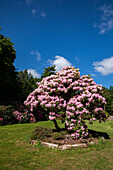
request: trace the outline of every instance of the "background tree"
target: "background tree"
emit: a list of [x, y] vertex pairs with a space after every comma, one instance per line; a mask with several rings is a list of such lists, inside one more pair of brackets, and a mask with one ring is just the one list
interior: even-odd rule
[[13, 64], [16, 57], [16, 52], [14, 47], [12, 46], [14, 45], [9, 38], [5, 37], [2, 35], [0, 35], [0, 104], [1, 104], [11, 101], [18, 100], [19, 84], [18, 86], [17, 74], [15, 66]]
[[36, 82], [40, 81], [40, 79], [36, 78], [35, 78], [30, 74], [32, 73], [28, 74], [27, 69], [26, 69], [23, 71], [18, 72], [18, 80], [20, 84], [20, 87], [22, 91], [20, 95], [21, 102], [23, 102], [30, 93], [34, 90], [36, 89], [34, 88], [37, 88]]
[[113, 115], [113, 88], [111, 85], [109, 89], [104, 87], [103, 88], [103, 95], [106, 99], [107, 104], [106, 105], [105, 110], [111, 115]]
[[113, 98], [113, 86], [110, 86], [109, 90], [112, 100]]
[[23, 71], [19, 71], [18, 74], [18, 81], [20, 86], [21, 92], [19, 95], [21, 102], [23, 102], [31, 92], [37, 88], [37, 86], [36, 82], [40, 82], [43, 78], [48, 76], [56, 74], [55, 73], [55, 65], [50, 67], [44, 68], [44, 72], [42, 74], [41, 78], [34, 78], [30, 72], [30, 75], [27, 71], [27, 69], [26, 69]]
[[55, 73], [56, 69], [55, 70], [55, 65], [53, 65], [53, 66], [45, 68], [44, 67], [44, 72], [42, 73], [41, 80], [46, 77], [57, 74]]

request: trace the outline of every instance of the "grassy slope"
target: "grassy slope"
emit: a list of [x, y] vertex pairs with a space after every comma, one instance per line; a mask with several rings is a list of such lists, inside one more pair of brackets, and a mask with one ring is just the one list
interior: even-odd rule
[[[63, 169], [61, 170], [70, 169], [83, 169], [87, 170], [92, 169], [90, 170], [97, 169], [113, 169], [113, 141], [110, 141], [106, 140], [105, 144], [101, 144], [101, 143], [96, 146], [91, 147], [86, 149], [80, 149], [76, 150], [76, 149], [62, 151], [49, 149], [50, 148], [45, 148], [39, 145], [36, 148], [27, 142], [30, 135], [34, 129], [36, 125], [39, 125], [45, 127], [49, 127], [53, 128], [53, 122], [49, 121], [46, 122], [39, 122], [35, 124], [23, 124], [9, 125], [1, 127], [0, 128], [0, 169], [7, 170], [13, 169], [17, 169], [19, 170], [24, 169], [28, 169], [32, 170], [37, 169], [44, 169], [48, 170]], [[107, 132], [109, 136], [113, 138], [113, 123], [112, 121], [108, 121], [105, 123], [101, 123], [95, 122], [94, 125], [88, 125], [89, 128], [92, 129], [104, 132]]]

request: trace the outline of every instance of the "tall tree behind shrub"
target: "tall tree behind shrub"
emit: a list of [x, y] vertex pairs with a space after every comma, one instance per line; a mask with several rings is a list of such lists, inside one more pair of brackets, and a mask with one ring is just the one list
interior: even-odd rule
[[56, 69], [55, 70], [55, 65], [53, 65], [53, 66], [45, 68], [44, 67], [44, 72], [43, 72], [40, 80], [41, 80], [46, 77], [57, 74], [55, 73]]
[[5, 37], [2, 35], [0, 35], [0, 104], [6, 103], [7, 101], [11, 101], [18, 100], [18, 93], [16, 92], [19, 92], [19, 87], [17, 78], [17, 74], [15, 66], [13, 65], [14, 61], [16, 58], [16, 53], [15, 49], [13, 45], [14, 45], [9, 38]]
[[28, 74], [27, 69], [26, 69], [23, 71], [18, 72], [18, 81], [19, 81], [22, 92], [20, 95], [21, 102], [23, 102], [30, 93], [34, 90], [35, 90], [36, 86], [37, 88], [36, 82], [41, 81], [37, 78], [35, 78], [30, 74], [32, 73]]
[[51, 67], [44, 68], [44, 72], [42, 74], [41, 78], [34, 78], [30, 72], [29, 74], [26, 68], [24, 71], [19, 71], [18, 74], [18, 79], [20, 86], [21, 89], [21, 93], [19, 95], [21, 103], [22, 102], [23, 104], [23, 102], [31, 92], [37, 88], [36, 82], [40, 82], [43, 78], [51, 75], [55, 75], [56, 74], [55, 71], [55, 66], [51, 66]]

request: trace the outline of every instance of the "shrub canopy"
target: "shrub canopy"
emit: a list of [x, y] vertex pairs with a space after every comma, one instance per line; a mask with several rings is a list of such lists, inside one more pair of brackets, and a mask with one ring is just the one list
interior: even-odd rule
[[66, 66], [60, 71], [55, 74], [57, 75], [52, 75], [45, 78], [44, 77], [42, 81], [38, 83], [37, 82], [38, 88], [36, 89], [28, 96], [26, 102], [25, 100], [25, 105], [29, 106], [31, 111], [32, 111], [39, 106], [40, 106], [47, 111], [48, 111], [49, 115], [49, 119], [52, 120], [56, 125], [56, 119], [59, 118], [65, 123], [65, 127], [68, 132], [70, 133], [73, 138], [83, 138], [87, 136], [88, 132], [87, 127], [84, 120], [88, 119], [91, 124], [95, 120], [103, 121], [106, 119], [106, 115], [103, 110], [104, 106], [106, 103], [105, 99], [102, 95], [102, 85], [97, 85], [89, 75], [84, 75], [80, 76], [80, 74], [79, 69], [77, 69], [71, 66], [69, 67]]

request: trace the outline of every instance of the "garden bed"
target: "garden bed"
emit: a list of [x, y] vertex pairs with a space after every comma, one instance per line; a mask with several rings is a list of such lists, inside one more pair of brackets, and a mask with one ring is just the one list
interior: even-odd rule
[[62, 150], [74, 148], [84, 148], [88, 147], [88, 146], [93, 144], [97, 144], [100, 139], [103, 142], [105, 142], [105, 139], [109, 139], [109, 135], [108, 137], [107, 133], [98, 132], [93, 130], [89, 130], [89, 136], [87, 138], [83, 139], [74, 139], [68, 134], [67, 136], [67, 131], [66, 133], [65, 129], [61, 129], [61, 131], [59, 132], [55, 131], [55, 129], [44, 128], [40, 127], [36, 127], [31, 137], [31, 141], [30, 141], [32, 145], [37, 145], [39, 142], [43, 145], [52, 148], [57, 148]]

